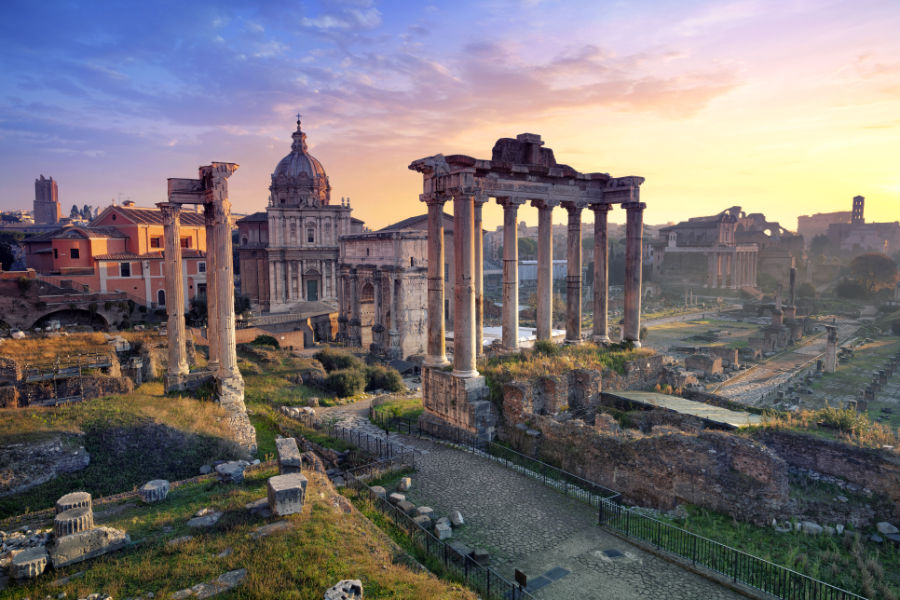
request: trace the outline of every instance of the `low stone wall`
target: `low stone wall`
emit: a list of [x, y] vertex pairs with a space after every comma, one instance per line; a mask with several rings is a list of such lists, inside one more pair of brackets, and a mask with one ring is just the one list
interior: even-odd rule
[[821, 439], [795, 432], [773, 428], [756, 430], [755, 437], [775, 452], [791, 466], [799, 467], [827, 475], [834, 476], [887, 497], [892, 503], [895, 518], [900, 518], [900, 457], [895, 453], [878, 449], [855, 447], [844, 443]]

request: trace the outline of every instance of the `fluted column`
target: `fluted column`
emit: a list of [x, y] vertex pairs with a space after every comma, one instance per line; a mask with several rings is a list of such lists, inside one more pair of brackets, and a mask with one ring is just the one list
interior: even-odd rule
[[454, 248], [456, 271], [454, 297], [454, 353], [453, 374], [458, 377], [465, 378], [477, 376], [475, 343], [474, 236], [474, 195], [462, 190], [455, 190], [454, 195]]
[[552, 335], [553, 272], [552, 214], [553, 204], [543, 201], [532, 201], [532, 205], [538, 209], [538, 246], [537, 251], [538, 259], [536, 303], [536, 336], [538, 340], [550, 340]]
[[431, 196], [425, 200], [428, 207], [428, 215], [427, 224], [428, 230], [427, 299], [428, 305], [427, 320], [427, 351], [424, 366], [441, 367], [448, 365], [445, 348], [444, 289], [444, 242], [443, 209], [446, 198], [441, 196]]
[[219, 371], [221, 379], [242, 379], [237, 365], [234, 300], [234, 278], [232, 256], [232, 243], [230, 221], [230, 202], [226, 197], [215, 204], [216, 270], [218, 324], [219, 358]]
[[474, 208], [474, 274], [475, 296], [475, 340], [476, 356], [483, 356], [483, 350], [483, 240], [482, 207], [487, 198], [481, 194], [475, 197]]
[[206, 280], [207, 322], [208, 368], [210, 372], [217, 373], [219, 369], [219, 333], [217, 296], [216, 239], [214, 212], [208, 203], [204, 208], [206, 235]]
[[359, 283], [359, 274], [355, 271], [351, 271], [351, 301], [350, 342], [353, 347], [361, 346], [361, 309], [359, 299], [360, 288]]
[[566, 343], [581, 343], [581, 288], [582, 284], [581, 235], [581, 215], [584, 205], [574, 202], [564, 202], [563, 205], [568, 213], [567, 246], [567, 300], [566, 335], [565, 339]]
[[594, 315], [593, 319], [592, 336], [595, 341], [603, 343], [609, 342], [608, 329], [608, 213], [611, 207], [609, 204], [596, 204], [589, 206], [594, 213], [594, 230], [593, 311]]
[[502, 347], [507, 350], [518, 350], [518, 338], [519, 322], [518, 307], [518, 255], [517, 232], [517, 216], [518, 204], [507, 197], [501, 197], [496, 200], [503, 208], [503, 271], [502, 294]]
[[166, 293], [168, 352], [168, 377], [174, 380], [189, 373], [186, 352], [186, 338], [184, 314], [184, 293], [182, 273], [182, 255], [180, 243], [180, 220], [181, 206], [173, 203], [158, 203], [162, 213], [164, 225], [164, 258]]
[[625, 287], [624, 329], [623, 339], [633, 342], [635, 346], [639, 346], [642, 276], [642, 253], [643, 211], [646, 205], [640, 202], [631, 202], [623, 204], [627, 214], [626, 229]]

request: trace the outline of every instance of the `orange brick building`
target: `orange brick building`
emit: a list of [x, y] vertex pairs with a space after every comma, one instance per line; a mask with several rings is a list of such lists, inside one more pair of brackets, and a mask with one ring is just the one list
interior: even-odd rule
[[[135, 207], [132, 202], [121, 206], [108, 206], [87, 226], [73, 225], [25, 239], [26, 265], [36, 270], [40, 278], [56, 285], [92, 292], [123, 292], [136, 303], [152, 308], [165, 307], [165, 285], [163, 271], [164, 236], [162, 215], [160, 209]], [[191, 299], [206, 297], [206, 243], [204, 215], [184, 211], [181, 215], [181, 239], [186, 309]]]

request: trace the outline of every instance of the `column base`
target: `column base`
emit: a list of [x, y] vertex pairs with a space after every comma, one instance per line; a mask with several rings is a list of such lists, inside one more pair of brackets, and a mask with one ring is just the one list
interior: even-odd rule
[[578, 345], [584, 342], [583, 341], [583, 340], [579, 338], [580, 339], [570, 339], [566, 338], [568, 339], [564, 339], [564, 344], [569, 345]]
[[446, 367], [451, 365], [448, 359], [444, 356], [427, 356], [423, 362], [423, 367], [427, 367], [431, 368], [442, 369]]
[[461, 379], [465, 379], [469, 378], [478, 377], [479, 375], [478, 371], [476, 370], [459, 371], [454, 369], [451, 373], [453, 376]]
[[596, 343], [601, 344], [607, 344], [612, 343], [608, 335], [600, 335], [594, 334], [596, 335], [592, 335], [591, 340]]
[[639, 340], [635, 340], [625, 339], [624, 342], [630, 342], [633, 346], [635, 348], [641, 348], [642, 346], [641, 342]]
[[167, 374], [164, 383], [164, 389], [166, 393], [178, 391], [185, 391], [187, 388], [187, 373], [183, 374]]

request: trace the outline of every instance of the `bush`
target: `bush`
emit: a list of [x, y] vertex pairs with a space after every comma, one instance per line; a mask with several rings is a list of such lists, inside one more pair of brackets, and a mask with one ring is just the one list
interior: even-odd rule
[[534, 343], [534, 353], [548, 356], [555, 356], [559, 354], [561, 346], [549, 340], [539, 340]]
[[812, 284], [808, 282], [803, 282], [798, 288], [798, 297], [803, 298], [816, 298], [816, 289]]
[[251, 343], [252, 345], [259, 346], [270, 346], [276, 349], [280, 349], [280, 345], [278, 341], [275, 337], [268, 335], [258, 335]]
[[866, 289], [859, 283], [855, 281], [845, 279], [838, 283], [836, 287], [836, 293], [838, 297], [848, 299], [864, 299], [868, 296]]
[[398, 392], [404, 390], [404, 385], [400, 373], [394, 368], [377, 365], [365, 367], [366, 390], [372, 390], [381, 389], [392, 392]]
[[324, 379], [325, 390], [340, 397], [346, 397], [355, 395], [361, 393], [365, 386], [366, 380], [362, 371], [358, 369], [340, 369], [332, 372]]
[[361, 371], [364, 367], [363, 362], [351, 354], [329, 348], [325, 348], [314, 354], [314, 358], [320, 362], [327, 372], [344, 369], [356, 369]]

